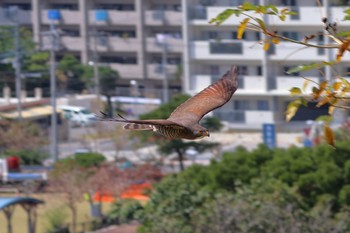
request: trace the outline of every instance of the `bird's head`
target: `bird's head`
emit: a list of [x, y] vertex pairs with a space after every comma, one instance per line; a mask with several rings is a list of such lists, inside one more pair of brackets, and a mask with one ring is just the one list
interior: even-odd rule
[[203, 138], [207, 136], [209, 137], [210, 135], [208, 130], [206, 129], [197, 129], [199, 130], [194, 130], [193, 133], [196, 137], [198, 139]]

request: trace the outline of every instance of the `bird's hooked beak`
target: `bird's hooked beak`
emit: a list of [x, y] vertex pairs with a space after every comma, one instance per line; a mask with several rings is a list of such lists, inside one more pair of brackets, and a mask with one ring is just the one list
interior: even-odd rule
[[194, 133], [195, 134], [197, 138], [203, 138], [207, 136], [209, 137], [210, 135], [208, 130], [198, 130], [200, 131], [195, 130]]

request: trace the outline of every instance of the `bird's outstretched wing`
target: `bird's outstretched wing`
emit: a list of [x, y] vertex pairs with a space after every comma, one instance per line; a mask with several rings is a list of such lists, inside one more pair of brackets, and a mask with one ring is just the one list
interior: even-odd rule
[[236, 66], [232, 66], [230, 70], [220, 79], [216, 82], [212, 84], [185, 102], [174, 110], [168, 119], [173, 122], [177, 123], [186, 127], [198, 123], [203, 116], [209, 112], [215, 109], [220, 107], [229, 101], [234, 93], [237, 89], [238, 85], [237, 76], [238, 78], [238, 69]]
[[155, 130], [155, 127], [160, 126], [183, 127], [169, 120], [162, 119], [146, 120], [129, 120], [118, 114], [119, 118], [115, 117], [108, 117], [105, 113], [100, 111], [100, 115], [96, 115], [97, 119], [101, 121], [112, 121], [116, 122], [127, 123], [124, 125], [124, 129], [133, 130]]

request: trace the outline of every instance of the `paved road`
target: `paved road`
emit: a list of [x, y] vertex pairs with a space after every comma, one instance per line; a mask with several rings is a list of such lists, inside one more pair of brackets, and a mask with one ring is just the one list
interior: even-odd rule
[[[105, 155], [108, 161], [113, 161], [117, 158], [125, 158], [135, 163], [153, 160], [158, 160], [160, 157], [156, 146], [150, 146], [136, 150], [134, 142], [122, 137], [123, 143], [119, 146], [120, 150], [116, 150], [116, 146], [115, 139], [106, 138], [104, 139], [94, 139], [89, 142], [86, 140], [81, 140], [81, 137], [92, 134], [97, 130], [94, 127], [72, 128], [70, 131], [70, 141], [59, 143], [59, 157], [64, 158], [73, 154], [78, 150], [83, 149], [98, 152]], [[222, 146], [217, 150], [208, 151], [199, 155], [192, 151], [189, 151], [188, 158], [185, 162], [187, 166], [195, 163], [204, 164], [208, 164], [212, 158], [217, 158], [222, 152], [229, 151], [234, 151], [238, 146], [242, 145], [249, 150], [256, 148], [259, 144], [263, 142], [261, 133], [239, 133], [234, 132], [230, 133], [212, 133], [209, 138], [204, 139], [204, 141], [213, 142], [219, 142]], [[279, 133], [277, 136], [277, 143], [278, 147], [288, 147], [292, 145], [301, 146], [297, 142], [296, 138], [301, 136], [301, 134], [291, 133]], [[165, 158], [162, 162], [172, 167], [176, 170], [178, 166], [177, 162], [176, 153]]]

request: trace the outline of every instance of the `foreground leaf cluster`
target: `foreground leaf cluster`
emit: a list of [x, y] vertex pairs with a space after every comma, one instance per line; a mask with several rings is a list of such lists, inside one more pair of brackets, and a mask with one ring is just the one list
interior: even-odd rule
[[220, 161], [214, 161], [208, 166], [197, 165], [189, 168], [179, 174], [169, 176], [156, 186], [151, 194], [150, 199], [139, 218], [142, 223], [141, 232], [186, 232], [190, 233], [199, 232], [257, 232], [350, 232], [350, 224], [345, 220], [349, 217], [350, 193], [350, 147], [348, 141], [337, 144], [337, 151], [325, 145], [313, 149], [297, 148], [271, 150], [262, 145], [251, 153], [242, 147], [235, 152], [225, 153]]

